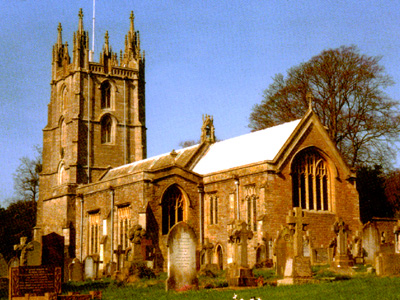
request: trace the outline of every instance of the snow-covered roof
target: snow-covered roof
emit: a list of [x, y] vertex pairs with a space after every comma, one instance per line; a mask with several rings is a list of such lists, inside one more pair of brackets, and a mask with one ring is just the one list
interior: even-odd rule
[[296, 120], [290, 122], [262, 130], [254, 132], [233, 138], [212, 144], [206, 153], [194, 167], [193, 171], [199, 174], [207, 174], [216, 172], [267, 160], [273, 160], [297, 126], [301, 120]]

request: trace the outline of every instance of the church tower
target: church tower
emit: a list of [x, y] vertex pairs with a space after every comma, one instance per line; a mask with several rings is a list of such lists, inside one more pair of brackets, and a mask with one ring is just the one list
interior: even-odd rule
[[[125, 48], [118, 57], [109, 44], [109, 34], [105, 34], [103, 49], [98, 63], [89, 60], [89, 33], [84, 30], [82, 9], [79, 13], [78, 29], [74, 34], [72, 47], [62, 41], [62, 27], [59, 23], [57, 41], [53, 47], [52, 58], [51, 98], [48, 107], [48, 121], [43, 131], [43, 169], [40, 179], [40, 193], [38, 207], [37, 227], [35, 233], [37, 240], [42, 235], [54, 232], [64, 236], [66, 240], [73, 239], [73, 229], [75, 222], [75, 191], [77, 186], [97, 182], [109, 167], [115, 167], [146, 158], [145, 95], [145, 59], [140, 47], [139, 31], [135, 31], [133, 12], [130, 17], [130, 27], [125, 39]], [[52, 216], [52, 218], [43, 220], [43, 216]]]

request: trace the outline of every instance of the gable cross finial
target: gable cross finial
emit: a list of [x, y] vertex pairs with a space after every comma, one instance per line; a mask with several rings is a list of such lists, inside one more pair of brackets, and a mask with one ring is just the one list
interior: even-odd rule
[[309, 110], [313, 110], [312, 109], [313, 96], [312, 92], [307, 92], [306, 98], [308, 103], [309, 109]]

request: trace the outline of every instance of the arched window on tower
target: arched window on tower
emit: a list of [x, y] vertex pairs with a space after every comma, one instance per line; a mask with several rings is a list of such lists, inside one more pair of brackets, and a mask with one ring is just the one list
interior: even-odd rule
[[173, 185], [167, 189], [167, 190], [164, 194], [162, 201], [162, 234], [168, 234], [169, 230], [177, 223], [184, 220], [184, 216], [185, 202], [184, 196], [180, 189], [175, 185]]
[[101, 86], [101, 108], [103, 109], [107, 109], [111, 108], [111, 86], [109, 82], [107, 81], [105, 81]]
[[61, 90], [60, 105], [60, 111], [62, 112], [66, 107], [67, 97], [68, 91], [66, 86], [63, 86]]
[[60, 185], [64, 184], [68, 182], [68, 175], [63, 162], [61, 162], [59, 166], [58, 173], [58, 184]]
[[319, 153], [310, 149], [299, 154], [295, 159], [293, 163], [292, 174], [293, 200], [293, 207], [300, 207], [307, 210], [326, 211], [330, 211], [331, 209], [330, 203], [329, 182], [329, 177], [327, 163]]
[[101, 143], [104, 144], [108, 144], [113, 142], [113, 126], [111, 117], [108, 115], [106, 115], [101, 121]]

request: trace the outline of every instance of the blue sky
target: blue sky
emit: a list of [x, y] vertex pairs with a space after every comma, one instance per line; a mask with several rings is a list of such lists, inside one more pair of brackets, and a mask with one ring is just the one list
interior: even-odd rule
[[[96, 0], [95, 61], [98, 61], [99, 51], [103, 44], [105, 31], [109, 31], [111, 47], [118, 53], [124, 46], [124, 38], [129, 28], [130, 10], [135, 12], [135, 28], [140, 31], [142, 49], [146, 51], [146, 93], [148, 156], [169, 152], [185, 140], [197, 140], [200, 136], [201, 118], [203, 113], [213, 115], [218, 139], [225, 139], [249, 132], [248, 118], [253, 106], [261, 101], [263, 92], [271, 83], [275, 73], [285, 73], [291, 67], [306, 61], [323, 50], [344, 45], [357, 45], [362, 54], [383, 56], [381, 63], [397, 84], [386, 91], [393, 99], [398, 99], [400, 79], [399, 61], [400, 57], [400, 1], [329, 1], [290, 1], [188, 0], [162, 1], [158, 0], [136, 1], [115, 0], [111, 1]], [[42, 145], [42, 130], [47, 120], [47, 105], [50, 99], [51, 51], [57, 37], [57, 26], [60, 21], [63, 27], [63, 40], [72, 45], [73, 32], [77, 30], [79, 8], [83, 8], [85, 29], [92, 35], [92, 1], [18, 0], [0, 0], [0, 145], [0, 205], [12, 195], [13, 187], [12, 174], [19, 165], [19, 157], [34, 155], [33, 145]]]

